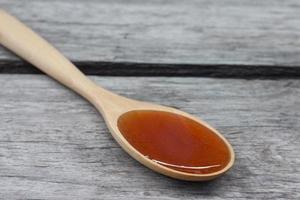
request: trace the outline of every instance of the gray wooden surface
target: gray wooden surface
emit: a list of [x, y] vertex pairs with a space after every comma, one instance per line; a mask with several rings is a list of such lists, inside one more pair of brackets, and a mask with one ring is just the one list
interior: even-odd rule
[[[23, 73], [41, 73], [0, 46], [0, 199], [163, 199], [167, 200], [180, 199], [300, 199], [300, 56], [300, 2], [296, 0], [251, 0], [185, 0], [153, 0], [149, 1], [129, 0], [87, 0], [83, 1], [77, 0], [0, 0], [0, 8], [11, 12], [51, 42], [86, 73], [102, 75], [117, 75], [121, 77], [91, 77], [99, 84], [126, 96], [176, 107], [202, 118], [220, 130], [231, 141], [236, 153], [236, 164], [226, 175], [214, 181], [203, 183], [193, 183], [174, 180], [155, 173], [142, 166], [122, 151], [110, 135], [101, 117], [92, 106], [75, 94], [43, 75], [19, 75]], [[191, 76], [186, 78], [174, 77], [134, 77], [134, 76]], [[203, 77], [226, 77], [226, 79]]]
[[91, 105], [54, 81], [42, 75], [0, 75], [0, 199], [163, 199], [167, 200], [178, 199], [300, 199], [300, 137], [299, 133], [300, 123], [300, 80], [254, 80], [232, 79], [146, 77], [92, 77], [95, 81], [109, 89], [127, 96], [174, 106], [203, 118], [222, 132], [232, 144], [236, 152], [236, 164], [226, 175], [214, 181], [203, 183], [194, 183], [178, 181], [157, 174], [143, 167], [121, 150], [109, 133], [101, 117]]
[[[40, 33], [74, 61], [94, 61], [162, 63], [209, 64], [225, 64], [252, 65], [300, 66], [300, 0], [295, 0], [214, 0], [190, 0], [186, 1], [178, 0], [152, 0], [148, 1], [130, 0], [99, 1], [91, 0], [67, 0], [63, 1], [51, 0], [0, 0], [0, 7], [9, 11], [24, 21]], [[10, 54], [1, 50], [0, 59], [17, 59]]]

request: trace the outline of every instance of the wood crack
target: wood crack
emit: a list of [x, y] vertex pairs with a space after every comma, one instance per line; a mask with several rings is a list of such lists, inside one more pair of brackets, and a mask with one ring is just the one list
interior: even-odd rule
[[[104, 62], [100, 61], [95, 62], [85, 61], [74, 61], [73, 63], [83, 72], [88, 75], [115, 76], [155, 76], [159, 77], [164, 76], [193, 77], [203, 77], [226, 78], [256, 79], [285, 79], [289, 78], [296, 79], [300, 77], [300, 67], [296, 66], [284, 66], [252, 65], [247, 65], [205, 64], [179, 64], [147, 63], [116, 62]], [[42, 72], [34, 67], [30, 64], [24, 61], [14, 60], [2, 60], [0, 63], [0, 74], [41, 74]]]

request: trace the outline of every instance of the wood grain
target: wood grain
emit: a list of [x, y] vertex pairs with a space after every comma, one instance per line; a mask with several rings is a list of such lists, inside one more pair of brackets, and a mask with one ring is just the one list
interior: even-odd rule
[[177, 181], [157, 174], [143, 167], [122, 151], [109, 134], [102, 119], [93, 107], [78, 96], [43, 75], [0, 75], [0, 196], [4, 199], [169, 199], [299, 199], [300, 177], [299, 164], [300, 143], [299, 132], [300, 118], [299, 114], [300, 80], [251, 80], [196, 78], [130, 77], [91, 77], [97, 82], [107, 88], [127, 96], [173, 106], [201, 117], [213, 125], [229, 139], [235, 149], [237, 158], [234, 168], [224, 176], [214, 181], [206, 183], [193, 183]]
[[[153, 0], [142, 3], [138, 0], [97, 1], [93, 0], [81, 1], [75, 0], [71, 1], [33, 0], [22, 1], [0, 0], [0, 6], [20, 18], [52, 43], [73, 61], [94, 62], [114, 62], [174, 64], [188, 64], [205, 65], [236, 65], [242, 69], [253, 65], [257, 66], [300, 67], [300, 56], [300, 20], [299, 16], [300, 4], [299, 0], [267, 0], [263, 1], [257, 0], [250, 1], [230, 0], [223, 1], [195, 0], [186, 1], [172, 0], [165, 1]], [[1, 49], [0, 54], [0, 60], [18, 60], [13, 55]], [[147, 71], [148, 68], [141, 68]]]

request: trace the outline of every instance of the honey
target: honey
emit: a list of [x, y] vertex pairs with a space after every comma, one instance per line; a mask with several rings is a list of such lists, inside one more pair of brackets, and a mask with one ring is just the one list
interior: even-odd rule
[[208, 174], [222, 170], [230, 162], [230, 153], [227, 145], [215, 132], [193, 120], [184, 116], [168, 112], [158, 111], [137, 110], [124, 113], [118, 120], [118, 128], [127, 141], [139, 152], [150, 159], [159, 164], [172, 169], [183, 172], [201, 174]]

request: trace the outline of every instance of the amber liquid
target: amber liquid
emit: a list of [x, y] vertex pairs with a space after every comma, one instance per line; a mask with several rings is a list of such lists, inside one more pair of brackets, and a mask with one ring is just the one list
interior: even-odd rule
[[118, 120], [118, 127], [121, 133], [132, 146], [141, 153], [151, 159], [155, 162], [162, 165], [175, 170], [189, 173], [206, 174], [216, 172], [221, 170], [230, 162], [230, 153], [228, 148], [222, 139], [211, 130], [191, 119], [173, 113], [158, 111], [131, 111], [122, 115]]

